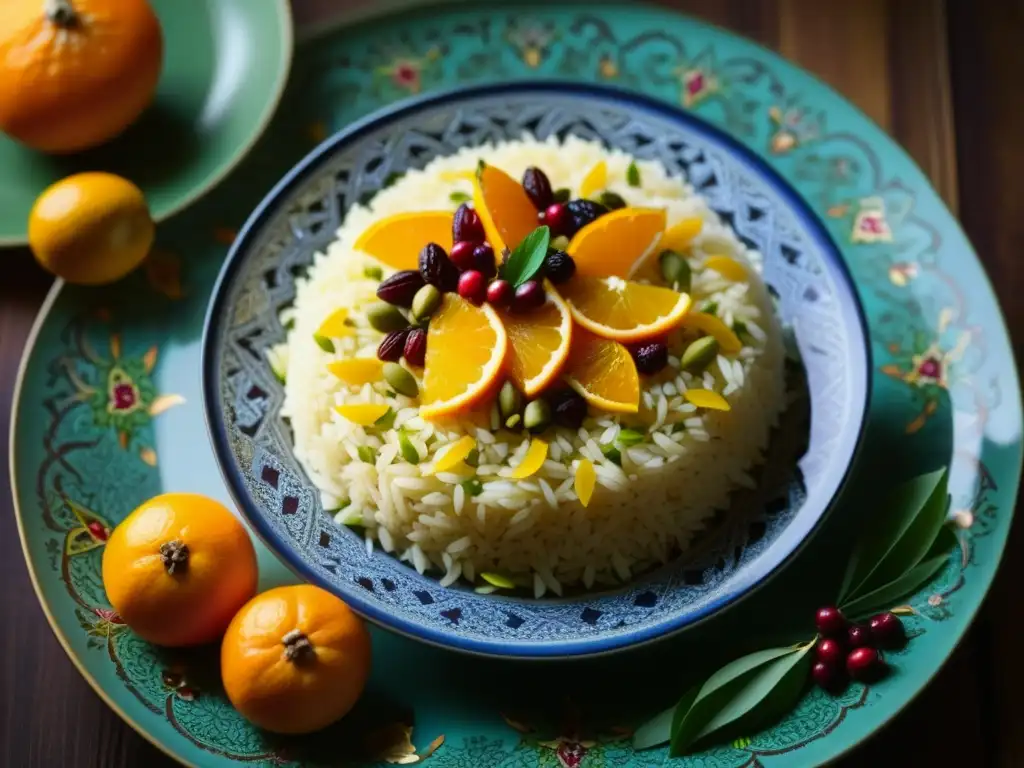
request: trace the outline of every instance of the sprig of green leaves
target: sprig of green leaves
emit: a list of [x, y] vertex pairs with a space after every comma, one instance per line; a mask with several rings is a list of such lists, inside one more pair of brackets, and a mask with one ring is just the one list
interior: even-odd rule
[[505, 280], [512, 283], [513, 287], [518, 287], [532, 278], [537, 273], [544, 263], [550, 241], [550, 229], [546, 226], [540, 226], [534, 230], [523, 239], [511, 253], [503, 269], [502, 275]]

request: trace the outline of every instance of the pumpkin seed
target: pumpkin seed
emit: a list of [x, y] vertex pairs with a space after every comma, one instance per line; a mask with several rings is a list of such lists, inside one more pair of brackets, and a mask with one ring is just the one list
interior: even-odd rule
[[426, 320], [439, 308], [442, 298], [442, 293], [433, 285], [427, 284], [418, 290], [413, 299], [411, 309], [413, 318], [420, 323]]
[[684, 257], [675, 251], [665, 250], [659, 256], [659, 264], [663, 278], [667, 284], [672, 286], [680, 292], [688, 293], [691, 287], [692, 277], [690, 265]]
[[713, 336], [703, 336], [688, 345], [681, 358], [681, 365], [683, 369], [692, 373], [700, 373], [710, 365], [716, 358], [719, 352], [719, 344]]
[[393, 305], [383, 302], [378, 302], [369, 306], [366, 311], [367, 319], [371, 327], [382, 333], [400, 330], [408, 327], [408, 321], [402, 313]]
[[548, 427], [551, 422], [551, 410], [549, 405], [546, 400], [540, 399], [532, 401], [526, 405], [524, 416], [524, 426], [532, 432], [537, 433], [541, 432]]
[[522, 396], [518, 390], [511, 381], [506, 381], [503, 385], [499, 393], [499, 411], [503, 420], [506, 421], [514, 415], [519, 414], [522, 409]]
[[415, 397], [419, 394], [418, 386], [414, 376], [406, 369], [398, 363], [391, 362], [387, 362], [382, 365], [384, 379], [393, 390], [410, 398]]

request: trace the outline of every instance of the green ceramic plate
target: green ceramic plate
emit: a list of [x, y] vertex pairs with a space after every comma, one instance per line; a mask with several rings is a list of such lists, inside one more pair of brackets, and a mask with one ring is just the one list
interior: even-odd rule
[[160, 19], [165, 38], [164, 65], [154, 105], [121, 136], [94, 150], [64, 157], [42, 155], [0, 134], [0, 166], [3, 170], [3, 182], [0, 186], [0, 246], [24, 244], [27, 240], [27, 219], [34, 200], [46, 186], [67, 175], [86, 170], [107, 170], [127, 177], [143, 188], [157, 222], [180, 210], [217, 184], [244, 156], [267, 125], [284, 89], [292, 57], [292, 27], [289, 0], [150, 0]]
[[[953, 457], [951, 491], [962, 546], [933, 583], [911, 600], [914, 638], [906, 650], [889, 656], [895, 673], [871, 688], [855, 686], [836, 699], [814, 690], [777, 726], [670, 765], [716, 768], [810, 766], [833, 759], [876, 731], [926, 685], [961, 638], [993, 578], [1010, 526], [1021, 466], [1021, 404], [1011, 347], [987, 279], [958, 226], [921, 173], [878, 127], [817, 80], [756, 45], [686, 18], [632, 4], [488, 9], [465, 5], [403, 15], [329, 33], [302, 46], [281, 111], [250, 157], [212, 197], [159, 229], [159, 250], [145, 270], [106, 290], [60, 288], [50, 297], [37, 324], [20, 379], [10, 451], [21, 535], [40, 601], [71, 658], [104, 699], [143, 735], [184, 763], [220, 768], [245, 765], [381, 765], [409, 757], [408, 733], [420, 755], [444, 738], [428, 762], [438, 768], [650, 768], [666, 764], [665, 750], [633, 753], [627, 731], [679, 697], [687, 675], [736, 656], [777, 642], [750, 627], [808, 627], [815, 607], [834, 597], [847, 543], [878, 488]], [[687, 108], [744, 142], [791, 182], [825, 224], [849, 265], [868, 317], [874, 362], [871, 411], [865, 446], [851, 477], [851, 497], [824, 522], [821, 532], [786, 569], [755, 595], [686, 633], [643, 651], [581, 662], [527, 664], [465, 658], [375, 630], [372, 683], [356, 711], [334, 730], [306, 739], [275, 739], [251, 729], [225, 701], [218, 687], [214, 652], [170, 653], [145, 645], [123, 626], [104, 598], [99, 568], [107, 531], [143, 499], [165, 490], [201, 492], [229, 500], [207, 443], [199, 390], [200, 337], [208, 296], [232, 234], [275, 181], [326, 134], [371, 111], [415, 93], [465, 84], [532, 77], [611, 82]], [[263, 585], [288, 578], [263, 550]]]

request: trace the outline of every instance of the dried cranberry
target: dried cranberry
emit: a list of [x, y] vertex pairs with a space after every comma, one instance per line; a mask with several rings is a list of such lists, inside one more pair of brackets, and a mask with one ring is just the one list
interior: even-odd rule
[[405, 270], [396, 273], [380, 283], [377, 289], [376, 294], [379, 299], [390, 304], [407, 308], [411, 306], [413, 298], [419, 289], [425, 284], [422, 276], [417, 270]]
[[476, 246], [473, 252], [473, 256], [474, 268], [481, 272], [485, 278], [490, 279], [494, 277], [496, 273], [495, 255], [492, 247], [487, 242]]
[[377, 356], [381, 361], [388, 362], [397, 362], [402, 355], [405, 344], [410, 333], [410, 329], [403, 329], [390, 332], [386, 334], [377, 349]]
[[482, 273], [476, 270], [469, 270], [462, 273], [458, 282], [458, 291], [459, 295], [471, 302], [478, 305], [482, 303], [486, 295], [487, 285], [486, 281]]
[[442, 247], [435, 243], [428, 243], [421, 251], [419, 257], [419, 270], [425, 282], [434, 286], [443, 292], [455, 291], [458, 283], [459, 271], [451, 261]]
[[565, 252], [560, 250], [552, 249], [547, 252], [544, 263], [544, 274], [550, 279], [552, 283], [559, 284], [563, 283], [572, 278], [575, 273], [576, 269], [575, 261]]
[[539, 281], [534, 280], [530, 280], [519, 286], [515, 291], [513, 302], [513, 310], [517, 312], [527, 312], [544, 304], [545, 300], [545, 293]]
[[554, 422], [559, 425], [577, 430], [582, 424], [587, 415], [588, 409], [587, 404], [583, 397], [573, 390], [568, 388], [548, 394], [547, 398], [551, 406]]
[[427, 342], [427, 332], [421, 328], [416, 328], [408, 331], [404, 344], [403, 355], [409, 365], [418, 366], [424, 365]]
[[852, 678], [861, 682], [869, 683], [876, 682], [884, 676], [886, 671], [886, 666], [881, 656], [877, 650], [867, 647], [860, 647], [851, 651], [846, 660], [846, 670]]
[[475, 268], [474, 255], [475, 244], [468, 241], [463, 240], [455, 242], [450, 251], [449, 257], [456, 267], [463, 271]]
[[841, 638], [845, 638], [848, 625], [846, 618], [838, 608], [831, 606], [821, 608], [817, 611], [815, 619], [816, 626], [820, 634], [825, 637]]
[[453, 218], [453, 242], [466, 241], [473, 243], [482, 243], [485, 238], [485, 232], [479, 214], [471, 207], [464, 202], [457, 209]]
[[537, 210], [546, 209], [553, 201], [553, 195], [550, 182], [545, 173], [538, 168], [531, 166], [526, 169], [523, 176], [522, 185], [527, 195]]
[[658, 373], [668, 364], [668, 346], [662, 342], [651, 342], [634, 346], [630, 348], [638, 372], [645, 375], [652, 375]]
[[906, 643], [906, 636], [904, 627], [898, 616], [891, 612], [886, 612], [875, 616], [871, 619], [869, 624], [874, 647], [889, 649], [899, 649]]
[[607, 207], [599, 203], [585, 199], [575, 199], [565, 204], [568, 220], [565, 225], [565, 230], [559, 233], [571, 237], [584, 227], [609, 212]]
[[553, 236], [562, 235], [569, 235], [568, 230], [571, 226], [572, 219], [566, 204], [558, 203], [554, 203], [548, 207], [542, 212], [543, 216], [543, 223], [549, 227]]
[[487, 301], [496, 307], [503, 308], [511, 304], [514, 296], [514, 290], [511, 283], [501, 279], [497, 279], [490, 283], [487, 288]]

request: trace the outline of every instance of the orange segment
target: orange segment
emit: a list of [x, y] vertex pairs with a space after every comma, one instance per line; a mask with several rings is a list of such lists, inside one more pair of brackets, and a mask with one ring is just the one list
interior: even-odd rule
[[494, 309], [488, 303], [477, 307], [452, 292], [444, 295], [440, 309], [432, 316], [428, 331], [420, 414], [424, 419], [433, 419], [449, 415], [475, 402], [488, 392], [500, 374], [507, 349], [507, 336], [501, 321]]
[[396, 214], [379, 220], [366, 229], [355, 242], [353, 247], [370, 255], [396, 270], [416, 270], [420, 251], [429, 242], [437, 243], [447, 251], [451, 249], [453, 212], [449, 211], [421, 211]]
[[328, 369], [331, 373], [347, 385], [358, 386], [378, 381], [382, 378], [382, 362], [376, 358], [352, 358], [335, 361], [329, 364]]
[[689, 295], [666, 288], [627, 281], [617, 277], [582, 277], [578, 275], [560, 287], [564, 297], [576, 322], [593, 333], [606, 338], [624, 342], [633, 342], [664, 333], [683, 322], [692, 304]]
[[486, 235], [496, 254], [500, 254], [503, 248], [514, 249], [531, 232], [538, 226], [537, 211], [520, 183], [498, 168], [484, 164], [474, 179], [474, 207], [480, 216]]
[[321, 324], [315, 334], [328, 339], [333, 338], [340, 338], [351, 334], [353, 330], [346, 322], [348, 318], [348, 310], [345, 308], [340, 308], [327, 317]]
[[704, 262], [703, 268], [712, 270], [717, 272], [726, 279], [736, 282], [745, 281], [747, 278], [747, 272], [745, 267], [740, 262], [730, 257], [721, 255], [709, 256]]
[[625, 277], [639, 261], [656, 247], [665, 228], [666, 216], [664, 209], [638, 208], [627, 207], [614, 211], [599, 218], [582, 228], [572, 239], [567, 250], [576, 262], [577, 275], [601, 277], [608, 276]]
[[467, 435], [455, 442], [441, 449], [436, 456], [432, 469], [432, 473], [445, 472], [454, 468], [467, 458], [476, 446], [476, 441], [471, 437]]
[[695, 328], [715, 338], [721, 351], [726, 354], [736, 354], [742, 349], [743, 343], [736, 334], [721, 320], [715, 315], [705, 312], [695, 312], [689, 314], [684, 320], [683, 325], [689, 328]]
[[547, 457], [548, 449], [548, 443], [535, 437], [531, 442], [526, 454], [520, 464], [513, 470], [509, 476], [512, 479], [524, 479], [536, 473], [542, 466]]
[[688, 248], [694, 238], [701, 232], [703, 225], [702, 219], [694, 217], [683, 219], [670, 227], [665, 233], [661, 243], [661, 248], [665, 250], [683, 251]]
[[361, 426], [369, 426], [373, 424], [388, 412], [389, 406], [385, 404], [376, 404], [359, 403], [353, 404], [337, 405], [334, 410], [345, 419]]
[[583, 507], [587, 507], [592, 497], [596, 482], [596, 473], [592, 462], [587, 459], [581, 459], [578, 463], [575, 474], [574, 483], [574, 489]]
[[686, 400], [699, 408], [703, 408], [724, 411], [729, 411], [731, 408], [727, 400], [721, 395], [713, 390], [701, 389], [691, 389], [686, 391], [684, 396]]
[[513, 382], [527, 397], [531, 397], [548, 386], [561, 372], [570, 350], [573, 323], [568, 305], [551, 285], [545, 280], [546, 304], [525, 314], [506, 312], [500, 313], [508, 339], [509, 346], [505, 369]]
[[568, 384], [590, 404], [601, 409], [613, 412], [636, 413], [639, 407], [640, 391], [639, 379], [635, 364], [628, 350], [620, 343], [596, 336], [581, 329], [576, 329], [571, 351], [565, 370], [565, 378]]
[[595, 164], [583, 179], [580, 186], [579, 192], [580, 198], [588, 198], [592, 195], [606, 188], [607, 184], [607, 164], [602, 160]]

